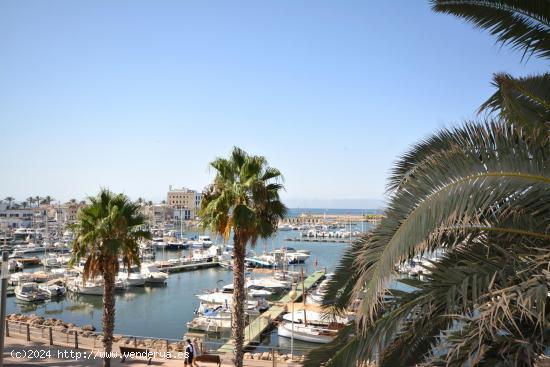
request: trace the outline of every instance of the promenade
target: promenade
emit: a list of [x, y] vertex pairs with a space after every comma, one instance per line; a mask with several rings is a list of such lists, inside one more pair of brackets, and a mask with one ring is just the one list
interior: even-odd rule
[[[99, 358], [94, 358], [94, 351], [82, 349], [76, 349], [67, 347], [53, 346], [18, 338], [11, 337], [7, 337], [5, 343], [4, 366], [43, 366], [78, 367], [101, 366], [103, 361]], [[298, 363], [289, 363], [277, 361], [248, 360], [244, 360], [244, 366], [253, 367], [270, 367], [277, 366], [281, 367], [300, 366]], [[183, 360], [179, 359], [171, 359], [153, 358], [152, 362], [149, 366], [178, 367], [183, 366]], [[111, 362], [111, 366], [147, 366], [147, 361], [144, 359], [132, 359], [128, 358], [124, 363], [120, 363], [120, 358], [113, 358]], [[231, 361], [231, 355], [227, 354], [222, 356], [222, 367], [229, 367], [233, 365]], [[40, 359], [23, 357], [30, 349], [37, 357], [41, 354], [43, 356], [49, 355], [50, 357]], [[199, 362], [198, 364], [202, 367], [215, 366], [215, 364]], [[80, 356], [78, 360], [73, 357]]]

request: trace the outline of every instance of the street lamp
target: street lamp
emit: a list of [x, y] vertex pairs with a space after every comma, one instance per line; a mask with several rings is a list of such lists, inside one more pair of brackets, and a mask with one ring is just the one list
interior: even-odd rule
[[289, 297], [292, 303], [291, 308], [291, 323], [292, 321], [291, 330], [291, 350], [290, 355], [291, 353], [291, 359], [293, 360], [294, 335], [294, 302], [297, 296], [296, 288], [296, 284], [293, 284], [290, 293], [289, 292]]

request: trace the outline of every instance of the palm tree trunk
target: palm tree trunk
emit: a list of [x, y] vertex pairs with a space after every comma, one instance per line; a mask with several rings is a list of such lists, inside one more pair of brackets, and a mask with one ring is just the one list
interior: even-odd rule
[[244, 305], [246, 300], [245, 287], [245, 257], [246, 241], [244, 241], [242, 237], [235, 233], [234, 237], [233, 262], [233, 299], [232, 322], [232, 336], [234, 343], [234, 366], [239, 367], [243, 367], [243, 349], [245, 325]]
[[104, 275], [104, 285], [103, 308], [103, 339], [104, 351], [105, 353], [103, 367], [110, 367], [110, 356], [112, 349], [113, 338], [115, 318], [115, 274], [113, 266], [107, 266]]

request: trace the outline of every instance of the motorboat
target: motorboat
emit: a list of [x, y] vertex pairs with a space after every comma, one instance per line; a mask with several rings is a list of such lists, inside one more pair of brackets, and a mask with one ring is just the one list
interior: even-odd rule
[[208, 332], [219, 332], [226, 331], [231, 329], [231, 311], [229, 308], [221, 306], [211, 307], [206, 306], [202, 301], [201, 304], [196, 312], [199, 315], [191, 321], [187, 323], [188, 330], [196, 330]]
[[[212, 304], [223, 305], [226, 307], [232, 305], [233, 296], [231, 293], [215, 292], [208, 293], [197, 295], [200, 300], [208, 304]], [[253, 311], [263, 312], [269, 308], [269, 304], [266, 300], [261, 298], [253, 299], [252, 300], [248, 299], [245, 304], [245, 311], [249, 313], [253, 313]]]
[[65, 295], [67, 290], [63, 285], [61, 280], [52, 280], [54, 281], [50, 281], [45, 285], [39, 285], [39, 289], [46, 293], [50, 299], [53, 298], [59, 298]]
[[43, 263], [41, 264], [47, 268], [51, 268], [63, 266], [58, 262], [58, 255], [54, 254], [49, 254], [43, 258], [41, 262]]
[[311, 325], [306, 325], [299, 323], [295, 323], [284, 321], [278, 325], [278, 335], [283, 337], [292, 338], [298, 340], [312, 343], [325, 344], [331, 342], [335, 338], [340, 326], [336, 327], [332, 325], [328, 327], [322, 327]]
[[24, 254], [44, 252], [46, 248], [44, 246], [33, 243], [27, 243], [29, 244], [18, 245], [14, 247], [14, 250]]
[[28, 282], [32, 282], [32, 274], [30, 273], [19, 272], [17, 273], [10, 274], [9, 283], [13, 285], [17, 285]]
[[104, 289], [103, 281], [97, 280], [89, 280], [85, 281], [80, 277], [68, 281], [67, 286], [68, 290], [72, 292], [87, 295], [103, 295]]
[[212, 246], [213, 245], [213, 241], [211, 240], [210, 236], [206, 235], [200, 235], [197, 242], [203, 247], [201, 248], [208, 248]]
[[157, 266], [153, 263], [143, 263], [141, 266], [141, 272], [145, 279], [145, 283], [150, 284], [165, 284], [168, 278], [168, 274], [161, 272]]
[[289, 231], [293, 230], [293, 227], [289, 224], [283, 224], [278, 226], [278, 231]]
[[26, 302], [38, 302], [43, 301], [49, 298], [47, 294], [42, 290], [38, 286], [36, 283], [27, 282], [17, 286], [14, 290], [15, 295], [17, 299]]
[[126, 268], [122, 268], [124, 269], [118, 273], [118, 279], [124, 281], [128, 287], [136, 287], [145, 285], [145, 277], [140, 271], [137, 266], [131, 266], [130, 269]]

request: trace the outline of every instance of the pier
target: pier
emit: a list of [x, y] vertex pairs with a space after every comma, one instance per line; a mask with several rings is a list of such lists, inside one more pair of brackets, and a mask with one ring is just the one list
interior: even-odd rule
[[159, 265], [159, 269], [163, 272], [170, 273], [182, 272], [194, 270], [201, 269], [211, 268], [220, 266], [219, 261], [212, 261], [208, 262], [202, 262], [190, 263], [175, 265]]
[[[245, 330], [244, 343], [244, 349], [260, 341], [260, 338], [263, 333], [272, 326], [273, 321], [281, 317], [283, 313], [288, 312], [288, 304], [292, 303], [289, 291], [277, 301], [265, 312], [258, 317], [247, 326]], [[320, 270], [315, 272], [305, 279], [304, 280], [304, 288], [306, 292], [321, 280], [325, 275], [325, 270]], [[233, 342], [231, 340], [219, 348], [218, 352], [223, 353], [233, 353]], [[302, 285], [300, 282], [296, 289], [297, 296], [294, 302], [301, 300], [303, 292]]]

